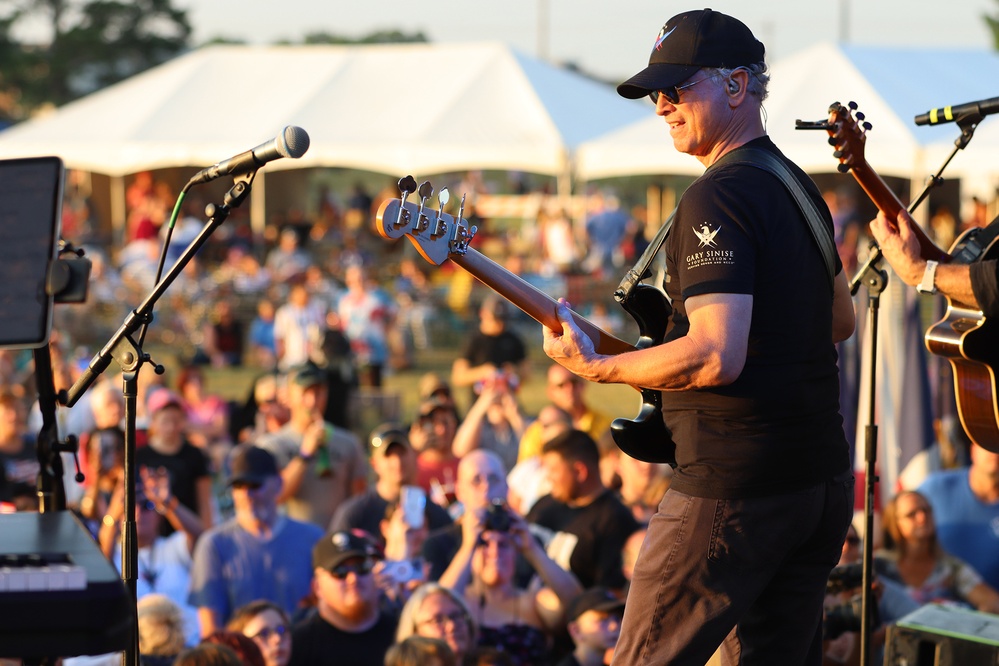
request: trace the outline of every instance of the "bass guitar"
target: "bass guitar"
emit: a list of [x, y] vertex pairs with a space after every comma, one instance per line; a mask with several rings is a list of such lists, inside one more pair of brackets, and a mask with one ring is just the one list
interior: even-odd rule
[[[557, 332], [563, 330], [556, 312], [557, 301], [469, 246], [477, 230], [463, 218], [465, 197], [454, 215], [443, 211], [450, 198], [447, 187], [440, 190], [436, 209], [427, 203], [435, 191], [428, 180], [417, 187], [414, 177], [406, 176], [399, 181], [400, 198], [385, 201], [378, 210], [375, 223], [377, 233], [384, 238], [394, 240], [407, 236], [423, 258], [437, 266], [450, 261], [463, 269], [539, 323]], [[630, 344], [604, 331], [575, 312], [573, 316], [579, 328], [591, 338], [598, 353], [614, 355], [659, 344], [664, 340], [671, 309], [664, 293], [650, 286], [639, 284], [623, 307], [638, 323], [640, 338], [635, 344]], [[616, 419], [610, 426], [615, 443], [625, 454], [645, 462], [676, 464], [674, 443], [662, 417], [661, 391], [639, 388], [643, 403], [635, 419]], [[415, 191], [419, 201], [407, 200]]]
[[[924, 340], [928, 351], [948, 359], [953, 369], [955, 395], [961, 423], [968, 436], [981, 447], [999, 453], [999, 403], [995, 370], [999, 365], [999, 334], [996, 322], [991, 321], [978, 309], [948, 297], [945, 316], [927, 330]], [[878, 208], [893, 222], [904, 206], [867, 162], [865, 156], [866, 130], [871, 128], [852, 101], [847, 107], [836, 102], [830, 107], [827, 129], [839, 159], [841, 172], [849, 171]], [[987, 227], [967, 230], [958, 238], [948, 252], [941, 250], [918, 226], [914, 226], [923, 259], [946, 263], [966, 264], [999, 258], [999, 223]]]

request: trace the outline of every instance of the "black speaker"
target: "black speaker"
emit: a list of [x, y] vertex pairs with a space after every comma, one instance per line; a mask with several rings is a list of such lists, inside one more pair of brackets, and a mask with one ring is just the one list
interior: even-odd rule
[[999, 616], [960, 608], [935, 604], [928, 604], [902, 618], [894, 625], [889, 626], [886, 641], [885, 666], [999, 666]]

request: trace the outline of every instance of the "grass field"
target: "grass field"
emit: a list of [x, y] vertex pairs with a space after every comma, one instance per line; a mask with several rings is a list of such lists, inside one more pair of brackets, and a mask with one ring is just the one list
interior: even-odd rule
[[[415, 413], [419, 402], [417, 386], [420, 378], [426, 372], [434, 371], [447, 378], [453, 361], [458, 353], [453, 349], [438, 348], [415, 353], [414, 368], [392, 372], [385, 378], [383, 390], [378, 394], [362, 390], [353, 412], [357, 417], [356, 433], [364, 438], [381, 421], [396, 418], [404, 422], [410, 421]], [[541, 350], [539, 329], [536, 333], [537, 340], [527, 339], [531, 372], [521, 385], [519, 396], [525, 412], [533, 416], [547, 401], [545, 390], [545, 375], [550, 361]], [[640, 404], [639, 394], [628, 386], [589, 384], [585, 397], [589, 404], [610, 415], [631, 418], [637, 414]], [[206, 368], [207, 391], [216, 393], [229, 400], [242, 401], [246, 399], [254, 378], [261, 372], [259, 368], [242, 367], [221, 369]], [[176, 377], [177, 362], [169, 349], [161, 348], [150, 351], [156, 361], [168, 367], [168, 377]], [[455, 395], [463, 414], [469, 407], [469, 392], [458, 390]]]

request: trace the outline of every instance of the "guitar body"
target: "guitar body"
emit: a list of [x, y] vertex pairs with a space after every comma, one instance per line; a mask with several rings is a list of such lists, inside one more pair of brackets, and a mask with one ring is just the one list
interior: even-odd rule
[[[999, 452], [999, 395], [994, 368], [999, 367], [999, 324], [985, 317], [981, 311], [949, 299], [944, 317], [927, 331], [924, 341], [928, 350], [947, 359], [953, 368], [955, 394], [961, 423], [969, 437], [982, 447], [994, 452]], [[999, 224], [994, 224], [987, 228], [967, 230], [955, 243], [950, 252], [955, 263], [968, 263], [999, 258]]]
[[[626, 454], [636, 459], [652, 463], [666, 463], [676, 467], [676, 447], [671, 435], [664, 422], [662, 412], [662, 391], [641, 388], [642, 405], [638, 415], [633, 419], [618, 418], [611, 423], [611, 432], [616, 445]], [[672, 308], [663, 291], [648, 285], [640, 284], [635, 286], [628, 298], [620, 304], [639, 326], [640, 337], [635, 346], [639, 350], [660, 344], [664, 341]]]

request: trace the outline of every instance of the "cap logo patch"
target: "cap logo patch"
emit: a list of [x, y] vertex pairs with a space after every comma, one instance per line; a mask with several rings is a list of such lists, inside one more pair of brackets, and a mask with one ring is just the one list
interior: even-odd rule
[[347, 534], [342, 532], [338, 532], [332, 536], [332, 542], [335, 547], [339, 549], [343, 549], [347, 547], [349, 540]]
[[667, 25], [664, 25], [659, 34], [654, 44], [654, 50], [660, 50], [662, 44], [665, 40], [676, 28], [676, 25], [671, 29], [667, 31]]
[[696, 228], [692, 228], [695, 235], [699, 240], [699, 247], [717, 247], [715, 237], [720, 230], [720, 226], [713, 231], [712, 231], [707, 223], [703, 223], [699, 232]]

